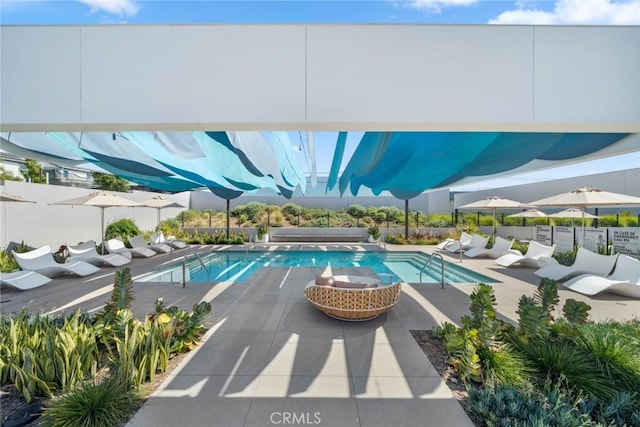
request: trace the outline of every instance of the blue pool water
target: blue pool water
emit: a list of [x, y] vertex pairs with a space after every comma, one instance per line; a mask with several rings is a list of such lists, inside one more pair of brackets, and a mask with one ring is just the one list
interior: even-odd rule
[[[229, 281], [240, 282], [245, 281], [260, 268], [279, 267], [368, 267], [379, 275], [393, 275], [393, 280], [414, 283], [420, 283], [420, 271], [429, 256], [420, 252], [357, 252], [291, 251], [283, 252], [274, 251], [270, 252], [222, 252], [214, 253], [201, 257], [207, 272], [202, 268], [202, 264], [196, 259], [192, 258], [187, 262], [185, 274], [188, 282], [210, 282]], [[452, 263], [445, 262], [445, 283], [495, 283], [495, 280]], [[182, 281], [182, 263], [149, 274], [136, 280], [138, 282], [169, 282], [174, 283]], [[441, 275], [441, 260], [434, 256], [430, 267], [422, 272], [422, 283], [440, 283]], [[383, 280], [389, 276], [382, 276]]]

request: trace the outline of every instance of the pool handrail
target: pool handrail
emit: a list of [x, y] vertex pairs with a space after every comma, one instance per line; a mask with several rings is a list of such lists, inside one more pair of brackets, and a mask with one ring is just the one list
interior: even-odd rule
[[183, 256], [182, 263], [182, 287], [186, 287], [186, 261], [189, 256], [197, 258], [201, 266], [207, 275], [207, 282], [210, 282], [210, 272], [206, 267], [202, 259], [197, 251], [193, 250], [188, 252]]
[[441, 288], [444, 289], [445, 281], [445, 263], [444, 259], [440, 253], [436, 252], [434, 252], [429, 256], [427, 260], [424, 264], [420, 271], [420, 283], [422, 283], [422, 275], [425, 268], [430, 267], [433, 258], [436, 257], [440, 258], [441, 262]]

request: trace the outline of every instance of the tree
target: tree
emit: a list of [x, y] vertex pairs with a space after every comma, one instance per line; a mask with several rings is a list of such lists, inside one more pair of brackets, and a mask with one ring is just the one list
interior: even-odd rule
[[356, 218], [356, 226], [359, 227], [359, 220], [364, 217], [367, 213], [367, 209], [360, 205], [352, 205], [348, 208], [347, 213], [351, 216]]
[[39, 163], [39, 162], [33, 159], [25, 159], [25, 164], [20, 167], [20, 173], [28, 180], [33, 183], [41, 183], [46, 182], [42, 172], [42, 168]]
[[103, 173], [93, 172], [92, 175], [94, 181], [98, 186], [99, 189], [109, 190], [116, 191], [124, 192], [128, 192], [130, 188], [128, 181], [125, 180], [117, 176]]
[[21, 181], [23, 180], [19, 177], [15, 175], [10, 171], [6, 169], [2, 166], [0, 166], [0, 180], [7, 181]]

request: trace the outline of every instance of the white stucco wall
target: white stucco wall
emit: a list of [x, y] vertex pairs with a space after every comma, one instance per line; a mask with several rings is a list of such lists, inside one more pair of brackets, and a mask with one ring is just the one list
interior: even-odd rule
[[[4, 181], [4, 185], [0, 185], [0, 191], [20, 196], [35, 203], [0, 202], [0, 247], [4, 247], [12, 241], [19, 242], [23, 241], [32, 246], [49, 245], [55, 251], [61, 244], [74, 244], [92, 239], [97, 242], [101, 241], [100, 208], [85, 206], [69, 206], [51, 205], [52, 203], [83, 196], [95, 191], [86, 189], [53, 185], [33, 184], [24, 182]], [[105, 228], [110, 223], [123, 218], [131, 218], [142, 231], [154, 230], [157, 224], [157, 209], [144, 207], [133, 208], [106, 208], [104, 212]], [[134, 191], [130, 193], [109, 192], [139, 202], [149, 199], [158, 193]], [[189, 206], [189, 192], [164, 196], [185, 206]], [[161, 210], [161, 220], [174, 217], [183, 209], [177, 208], [166, 208]]]
[[1, 92], [0, 125], [3, 131], [100, 130], [233, 130], [237, 129], [324, 130], [435, 130], [640, 131], [640, 27], [571, 27], [417, 25], [108, 25], [100, 26], [0, 26]]

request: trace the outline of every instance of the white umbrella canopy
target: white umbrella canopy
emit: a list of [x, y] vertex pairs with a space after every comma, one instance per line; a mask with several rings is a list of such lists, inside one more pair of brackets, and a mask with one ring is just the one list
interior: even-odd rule
[[[570, 208], [565, 210], [555, 213], [547, 215], [550, 217], [557, 218], [582, 218], [583, 214], [583, 210], [576, 208]], [[590, 219], [601, 218], [599, 216], [584, 212], [584, 217]]]
[[582, 217], [590, 219], [600, 218], [601, 217], [585, 212], [584, 210], [576, 208], [571, 208], [552, 214], [548, 215], [549, 217], [556, 218], [571, 218], [571, 225], [573, 228], [575, 218], [582, 218]]
[[547, 214], [537, 209], [533, 208], [526, 210], [525, 211], [510, 215], [507, 216], [510, 217], [531, 218], [543, 218], [548, 216]]
[[99, 191], [80, 197], [53, 203], [50, 205], [61, 205], [84, 206], [93, 206], [101, 209], [101, 238], [104, 242], [104, 209], [110, 207], [132, 207], [141, 206], [141, 204], [137, 202], [109, 193], [103, 191]]
[[458, 207], [464, 209], [479, 209], [492, 210], [493, 214], [493, 234], [495, 235], [496, 231], [495, 222], [495, 215], [497, 209], [511, 209], [518, 208], [522, 207], [522, 203], [517, 201], [512, 200], [497, 196], [491, 196], [481, 200]]
[[161, 209], [166, 208], [174, 207], [175, 208], [182, 208], [187, 207], [177, 202], [168, 199], [161, 195], [157, 195], [149, 199], [140, 203], [140, 205], [143, 206], [157, 209], [157, 226], [159, 226], [160, 222]]
[[36, 203], [33, 201], [25, 199], [20, 196], [14, 195], [7, 193], [0, 193], [0, 202], [17, 202]]
[[623, 206], [640, 205], [640, 197], [631, 196], [622, 194], [604, 191], [594, 188], [586, 187], [582, 187], [571, 191], [531, 202], [530, 205], [541, 206], [571, 206], [579, 208], [581, 212], [579, 217], [582, 218], [582, 241], [584, 241], [586, 213], [584, 211], [585, 207], [596, 206]]

